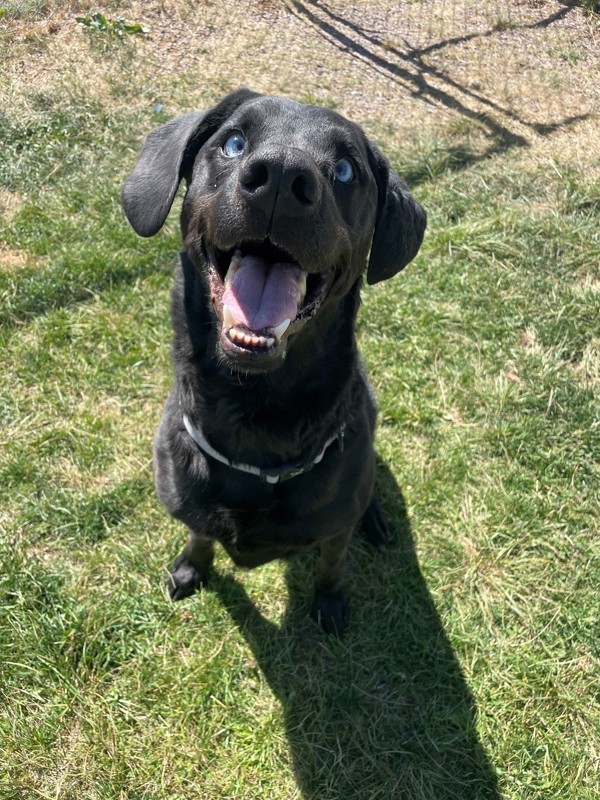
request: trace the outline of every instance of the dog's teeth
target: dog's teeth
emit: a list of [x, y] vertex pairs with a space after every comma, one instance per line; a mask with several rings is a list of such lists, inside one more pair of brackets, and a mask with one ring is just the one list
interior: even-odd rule
[[234, 252], [228, 270], [225, 277], [224, 283], [226, 288], [228, 288], [233, 280], [234, 277], [240, 266], [242, 258], [242, 254], [239, 249]]
[[277, 327], [273, 328], [273, 332], [279, 341], [280, 340], [291, 323], [291, 319], [287, 319], [280, 323]]
[[227, 335], [232, 342], [241, 346], [246, 347], [269, 349], [274, 346], [277, 340], [273, 337], [268, 337], [247, 332], [233, 326], [226, 331]]
[[300, 276], [297, 289], [298, 295], [298, 304], [301, 304], [305, 297], [307, 290], [307, 273], [303, 271]]
[[226, 329], [230, 329], [235, 325], [235, 321], [233, 317], [232, 313], [228, 306], [224, 304], [223, 307], [223, 327]]

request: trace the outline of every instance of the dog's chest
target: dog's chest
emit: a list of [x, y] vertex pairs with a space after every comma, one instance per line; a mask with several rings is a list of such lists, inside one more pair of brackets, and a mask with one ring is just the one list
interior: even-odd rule
[[311, 544], [314, 540], [308, 527], [302, 523], [304, 515], [300, 507], [286, 496], [282, 499], [275, 497], [273, 490], [261, 492], [260, 484], [254, 487], [254, 495], [252, 499], [246, 498], [246, 504], [239, 503], [241, 498], [237, 497], [235, 505], [232, 497], [227, 504], [224, 497], [220, 503], [211, 503], [205, 507], [207, 518], [207, 529], [211, 535], [220, 542], [232, 558], [238, 565], [250, 567], [278, 558], [289, 556]]

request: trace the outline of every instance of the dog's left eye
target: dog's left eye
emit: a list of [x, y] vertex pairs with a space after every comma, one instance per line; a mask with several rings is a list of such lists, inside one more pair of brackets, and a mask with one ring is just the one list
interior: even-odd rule
[[229, 136], [222, 148], [224, 154], [228, 157], [236, 157], [242, 154], [246, 145], [246, 139], [241, 133], [237, 132]]
[[350, 183], [353, 179], [355, 174], [352, 162], [347, 158], [341, 158], [334, 164], [333, 172], [335, 179], [343, 183]]

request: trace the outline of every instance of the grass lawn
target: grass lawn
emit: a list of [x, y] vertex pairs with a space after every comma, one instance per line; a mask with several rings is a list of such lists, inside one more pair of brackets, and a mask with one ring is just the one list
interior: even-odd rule
[[[600, 65], [597, 15], [559, 3], [508, 4], [500, 20], [492, 3], [446, 2], [445, 32], [419, 3], [406, 5], [422, 50], [406, 59], [392, 3], [283, 2], [100, 3], [106, 26], [82, 2], [5, 3], [0, 32], [7, 86], [0, 107], [0, 796], [15, 800], [226, 800], [592, 800], [600, 795], [599, 627], [600, 363], [600, 126], [590, 81]], [[429, 229], [420, 257], [392, 282], [364, 290], [358, 337], [380, 402], [378, 491], [393, 525], [393, 547], [380, 556], [356, 536], [349, 565], [351, 624], [342, 642], [323, 636], [308, 618], [314, 557], [244, 573], [219, 552], [210, 589], [174, 606], [164, 588], [169, 565], [185, 539], [183, 528], [168, 519], [153, 495], [150, 446], [172, 378], [169, 359], [172, 264], [179, 245], [177, 213], [155, 239], [139, 240], [127, 225], [117, 197], [145, 133], [169, 117], [204, 105], [244, 82], [258, 89], [332, 106], [355, 117], [374, 136], [429, 212]], [[453, 43], [473, 8], [492, 8], [472, 37]], [[520, 51], [526, 46], [550, 61], [538, 75]], [[126, 32], [118, 15], [149, 33]], [[508, 70], [533, 70], [521, 85]], [[388, 39], [372, 38], [388, 24]], [[462, 68], [474, 77], [459, 83]]]

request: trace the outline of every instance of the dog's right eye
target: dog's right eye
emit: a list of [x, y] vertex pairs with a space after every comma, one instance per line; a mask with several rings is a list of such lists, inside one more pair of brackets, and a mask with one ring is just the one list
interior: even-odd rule
[[222, 148], [224, 155], [230, 158], [240, 156], [244, 151], [246, 144], [246, 139], [240, 132], [236, 132], [228, 137]]

